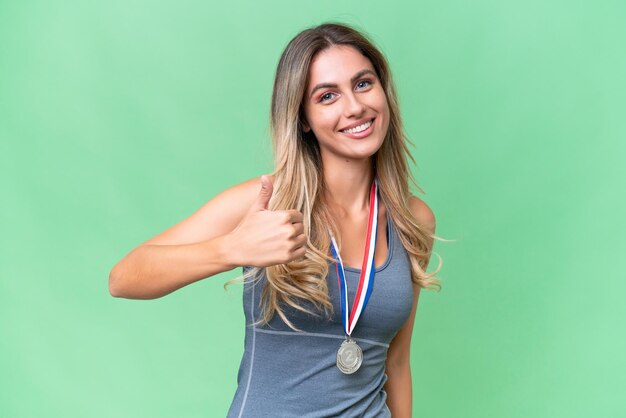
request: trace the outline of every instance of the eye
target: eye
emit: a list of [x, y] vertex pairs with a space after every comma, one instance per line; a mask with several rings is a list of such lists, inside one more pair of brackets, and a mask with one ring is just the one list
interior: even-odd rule
[[326, 93], [325, 93], [319, 98], [319, 102], [325, 102], [332, 99], [334, 94], [329, 92]]
[[362, 80], [357, 83], [357, 88], [365, 88], [370, 86], [373, 84], [371, 80], [364, 79], [366, 80]]

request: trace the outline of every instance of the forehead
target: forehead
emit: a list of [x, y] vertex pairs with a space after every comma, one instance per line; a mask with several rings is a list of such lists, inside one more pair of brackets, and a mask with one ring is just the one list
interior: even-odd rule
[[355, 73], [364, 69], [368, 69], [375, 70], [370, 60], [354, 47], [346, 45], [335, 45], [319, 52], [313, 59], [310, 66], [308, 80], [309, 87], [319, 83], [341, 83], [353, 77]]

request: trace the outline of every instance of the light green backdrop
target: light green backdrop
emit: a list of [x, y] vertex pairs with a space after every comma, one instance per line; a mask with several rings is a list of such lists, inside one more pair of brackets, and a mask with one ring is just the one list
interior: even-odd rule
[[112, 299], [106, 286], [111, 267], [136, 245], [188, 216], [216, 193], [241, 181], [270, 171], [271, 161], [267, 123], [273, 73], [282, 47], [301, 29], [330, 19], [350, 23], [368, 32], [388, 56], [398, 85], [403, 115], [418, 166], [412, 168], [438, 221], [438, 234], [456, 243], [437, 243], [435, 249], [444, 259], [442, 293], [423, 292], [415, 325], [412, 354], [415, 417], [478, 418], [626, 417], [625, 232], [626, 7], [622, 1], [399, 1], [232, 2], [119, 0], [101, 1], [5, 1], [0, 2], [0, 98], [1, 230], [0, 241], [0, 418], [62, 418], [192, 418], [225, 416], [234, 391], [244, 334], [240, 287], [225, 293], [221, 287], [236, 271], [205, 280], [154, 301]]

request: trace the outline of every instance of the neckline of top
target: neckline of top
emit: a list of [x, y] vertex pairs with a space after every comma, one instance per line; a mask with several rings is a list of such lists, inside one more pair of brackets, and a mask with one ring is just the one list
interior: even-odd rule
[[[394, 247], [395, 238], [392, 229], [392, 224], [388, 209], [387, 209], [386, 218], [386, 228], [388, 237], [387, 244], [387, 257], [381, 266], [375, 268], [375, 272], [379, 272], [386, 268], [389, 265], [392, 258]], [[362, 270], [354, 267], [344, 266], [344, 271], [354, 272], [360, 274]]]

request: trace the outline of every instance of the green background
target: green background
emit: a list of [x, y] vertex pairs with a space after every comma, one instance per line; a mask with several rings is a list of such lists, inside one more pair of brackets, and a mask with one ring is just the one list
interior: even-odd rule
[[248, 178], [271, 171], [268, 131], [269, 103], [275, 65], [284, 46], [300, 29], [329, 20], [346, 22], [366, 31], [388, 56], [399, 90], [403, 115], [417, 163], [412, 169], [437, 217], [438, 235], [456, 242], [436, 244], [435, 251], [443, 257], [442, 292], [422, 292], [411, 350], [415, 417], [483, 418], [626, 417], [625, 255], [626, 47], [626, 6], [623, 1], [406, 1], [389, 3], [356, 1], [277, 2], [271, 1], [232, 2], [119, 0], [104, 1], [4, 1], [0, 1], [0, 162], [1, 166], [0, 341], [0, 417], [97, 417], [224, 417], [235, 390], [244, 332], [240, 286], [224, 292], [221, 285], [239, 272], [223, 273], [153, 301], [115, 299], [108, 294], [108, 274], [113, 265], [138, 244], [187, 217], [218, 192]]

